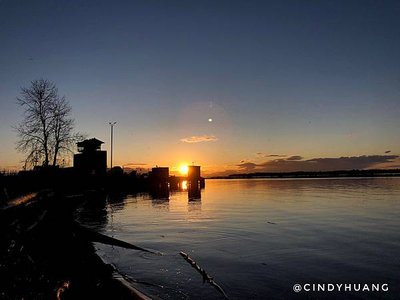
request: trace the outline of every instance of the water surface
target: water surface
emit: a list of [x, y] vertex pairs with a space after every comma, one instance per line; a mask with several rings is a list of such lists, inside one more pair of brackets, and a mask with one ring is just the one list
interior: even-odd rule
[[[400, 178], [346, 178], [342, 179], [277, 179], [207, 180], [205, 189], [201, 191], [201, 199], [189, 201], [186, 191], [171, 193], [168, 200], [158, 199], [147, 194], [120, 196], [108, 196], [105, 202], [106, 210], [100, 213], [102, 220], [87, 218], [83, 209], [82, 222], [106, 234], [140, 246], [161, 251], [164, 255], [158, 256], [120, 248], [96, 244], [99, 254], [107, 261], [114, 264], [118, 270], [139, 282], [142, 290], [165, 299], [220, 299], [218, 292], [208, 285], [202, 283], [202, 277], [177, 253], [185, 251], [220, 284], [231, 299], [281, 299], [302, 298], [321, 299], [335, 297], [346, 299], [397, 299], [400, 291], [399, 271], [400, 267]], [[389, 283], [389, 292], [339, 293], [294, 293], [292, 289], [294, 283]]]

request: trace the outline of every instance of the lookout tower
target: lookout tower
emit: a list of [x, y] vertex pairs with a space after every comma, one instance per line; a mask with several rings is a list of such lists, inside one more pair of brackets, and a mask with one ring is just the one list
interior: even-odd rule
[[74, 155], [74, 167], [79, 173], [84, 174], [98, 175], [102, 175], [106, 173], [107, 161], [107, 152], [102, 150], [101, 151], [101, 144], [105, 143], [95, 138], [91, 139], [87, 139], [83, 141], [77, 143], [77, 149], [79, 153]]

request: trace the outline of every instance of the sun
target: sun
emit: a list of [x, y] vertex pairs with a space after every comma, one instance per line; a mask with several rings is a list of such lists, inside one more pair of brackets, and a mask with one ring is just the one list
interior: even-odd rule
[[188, 171], [188, 167], [187, 165], [184, 165], [180, 166], [179, 170], [182, 175], [187, 175]]

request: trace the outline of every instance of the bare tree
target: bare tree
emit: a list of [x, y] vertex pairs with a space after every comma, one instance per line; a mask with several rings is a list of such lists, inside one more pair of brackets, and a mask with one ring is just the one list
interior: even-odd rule
[[40, 163], [44, 166], [57, 165], [58, 158], [68, 152], [76, 141], [81, 135], [73, 132], [74, 126], [74, 120], [71, 116], [71, 108], [65, 97], [60, 97], [55, 84], [47, 80], [41, 79], [32, 81], [30, 88], [21, 88], [21, 95], [17, 100], [18, 104], [24, 108], [24, 117], [20, 124], [16, 127], [19, 139], [17, 143], [17, 149], [22, 152], [26, 153], [25, 166], [34, 166]]

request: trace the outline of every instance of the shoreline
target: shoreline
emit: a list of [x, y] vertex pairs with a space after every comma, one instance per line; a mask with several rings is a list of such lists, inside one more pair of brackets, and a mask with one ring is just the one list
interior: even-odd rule
[[221, 176], [216, 176], [204, 177], [207, 179], [241, 179], [264, 178], [278, 178], [311, 178], [309, 179], [318, 178], [346, 178], [369, 177], [400, 177], [400, 169], [372, 169], [370, 170], [349, 170], [327, 171], [308, 172], [304, 171], [288, 172], [259, 172], [247, 173], [233, 174]]
[[0, 212], [0, 231], [2, 238], [0, 249], [0, 272], [9, 275], [0, 282], [0, 294], [2, 299], [126, 299], [150, 299], [138, 290], [121, 276], [116, 276], [116, 270], [113, 266], [106, 263], [98, 256], [92, 242], [76, 228], [74, 217], [75, 210], [82, 200], [77, 197], [67, 197], [63, 195], [50, 196], [45, 193], [40, 193], [35, 197], [21, 204], [3, 208]]

